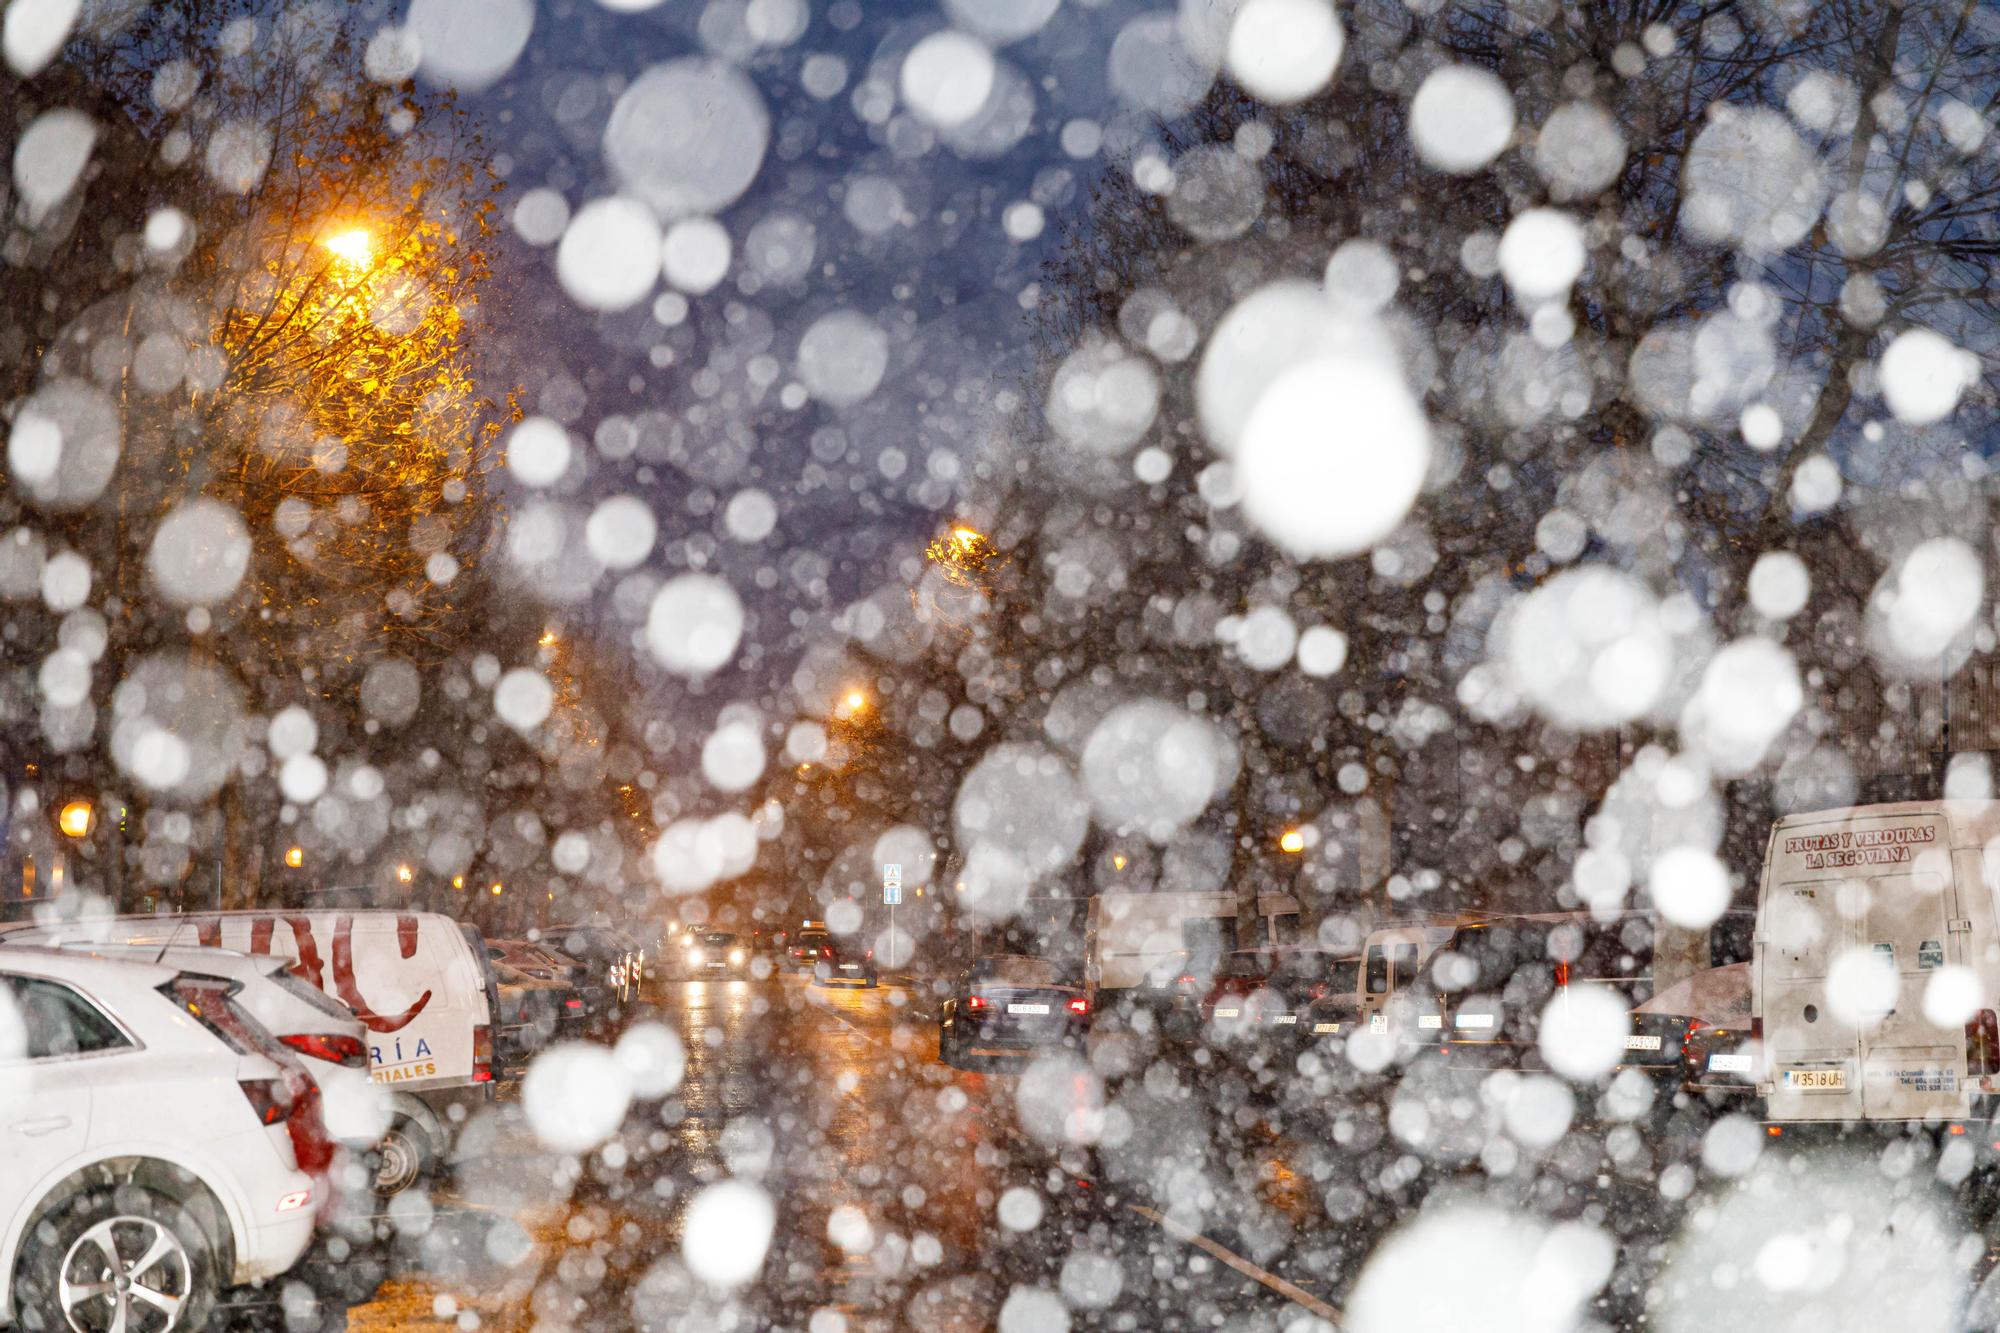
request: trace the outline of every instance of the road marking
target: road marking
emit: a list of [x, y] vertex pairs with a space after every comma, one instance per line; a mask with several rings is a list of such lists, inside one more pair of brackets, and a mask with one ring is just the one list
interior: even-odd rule
[[1145, 1205], [1130, 1204], [1133, 1211], [1153, 1222], [1175, 1238], [1199, 1248], [1232, 1269], [1290, 1300], [1323, 1319], [1338, 1325], [1344, 1317], [1339, 1310], [1292, 1283], [1257, 1266], [1203, 1235]]

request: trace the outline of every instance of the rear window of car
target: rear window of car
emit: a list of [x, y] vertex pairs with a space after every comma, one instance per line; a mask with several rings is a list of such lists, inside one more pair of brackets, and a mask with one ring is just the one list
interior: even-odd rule
[[1053, 986], [1063, 984], [1061, 970], [1052, 961], [1026, 956], [1011, 956], [985, 959], [975, 966], [973, 974], [975, 980], [1027, 986]]

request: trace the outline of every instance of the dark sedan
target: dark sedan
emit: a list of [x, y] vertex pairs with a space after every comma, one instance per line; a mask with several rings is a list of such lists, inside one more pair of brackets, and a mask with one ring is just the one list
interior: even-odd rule
[[939, 1022], [940, 1060], [956, 1068], [974, 1050], [998, 1048], [1013, 1053], [1051, 1046], [1080, 1044], [1090, 1025], [1091, 1005], [1087, 993], [1050, 960], [1024, 955], [992, 955], [975, 960], [941, 1007]]
[[878, 975], [873, 951], [851, 937], [829, 936], [818, 946], [818, 956], [813, 960], [814, 984], [822, 985], [837, 981], [858, 983], [864, 987], [872, 988], [878, 985]]

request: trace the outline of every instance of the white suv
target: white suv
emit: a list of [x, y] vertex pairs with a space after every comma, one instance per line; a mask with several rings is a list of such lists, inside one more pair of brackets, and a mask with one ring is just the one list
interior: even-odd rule
[[285, 1049], [231, 998], [236, 982], [154, 964], [13, 947], [0, 953], [0, 1319], [35, 1328], [162, 1332], [203, 1327], [220, 1289], [282, 1274], [300, 1259], [313, 1237], [318, 1199], [294, 1152], [291, 1118], [318, 1116], [310, 1081]]

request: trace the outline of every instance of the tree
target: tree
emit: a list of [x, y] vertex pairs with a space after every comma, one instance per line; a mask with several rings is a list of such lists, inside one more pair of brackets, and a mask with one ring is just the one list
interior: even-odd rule
[[[1991, 345], [1996, 161], [1988, 150], [1995, 32], [1974, 5], [1939, 2], [1782, 10], [1663, 4], [1500, 6], [1344, 6], [1347, 50], [1327, 91], [1295, 107], [1268, 107], [1222, 84], [1101, 180], [1043, 278], [1039, 375], [1010, 439], [981, 461], [965, 510], [1016, 570], [972, 630], [974, 647], [924, 665], [983, 702], [1002, 736], [1037, 736], [1066, 705], [1153, 696], [1221, 725], [1241, 753], [1229, 788], [1186, 829], [1229, 839], [1228, 881], [1246, 894], [1284, 861], [1273, 845], [1285, 826], [1312, 822], [1322, 836], [1297, 877], [1329, 910], [1544, 906], [1572, 900], [1587, 818], [1620, 778], [1674, 754], [1693, 766], [1703, 831], [1729, 783], [1844, 764], [1864, 775], [1927, 762], [1924, 668], [1871, 634], [1899, 565], [1926, 537], [1960, 539], [1990, 523], [1960, 415], [1931, 425], [1877, 397], [1885, 349], [1914, 326], [1963, 348]], [[1270, 282], [1321, 282], [1330, 254], [1355, 239], [1381, 247], [1394, 300], [1374, 326], [1428, 415], [1434, 457], [1422, 500], [1368, 556], [1314, 561], [1287, 553], [1235, 507], [1230, 451], [1212, 438], [1195, 373], [1222, 317]], [[1533, 592], [1568, 596], [1567, 571], [1606, 572], [1639, 610], [1680, 624], [1641, 655], [1660, 676], [1640, 708], [1592, 709], [1561, 697], [1564, 671], [1512, 662], [1510, 630]], [[1409, 108], [1427, 75], [1449, 63], [1496, 74], [1519, 130], [1491, 167], [1454, 175], [1427, 163]], [[1525, 297], [1500, 238], [1537, 207], [1580, 243], [1579, 272]], [[1767, 613], [1745, 592], [1763, 556], [1800, 555], [1811, 600], [1795, 615]], [[1709, 697], [1765, 688], [1772, 732], [1734, 749], [1703, 720]], [[1675, 816], [1651, 794], [1628, 810], [1645, 828], [1595, 827], [1639, 878]], [[1302, 671], [1286, 637], [1318, 622], [1344, 635], [1345, 663], [1329, 676]], [[1058, 419], [1076, 401], [1125, 392], [1135, 432]], [[1782, 645], [1769, 678], [1735, 673], [1767, 636]], [[1950, 670], [1970, 652], [1975, 627], [1960, 622], [1939, 654]], [[1993, 399], [1991, 358], [1965, 386], [1968, 403]], [[1386, 841], [1363, 802], [1394, 811]], [[1573, 626], [1561, 650], [1598, 651]], [[1941, 359], [1946, 379], [1970, 364], [1957, 352]], [[1132, 836], [1100, 822], [1093, 840]]]
[[[220, 824], [133, 819], [183, 848], [148, 863], [148, 879], [185, 874], [188, 846], [221, 855], [237, 893], [254, 894], [261, 863], [280, 851], [252, 847], [247, 828], [274, 824], [281, 796], [236, 728], [199, 764], [133, 765], [155, 734], [193, 743], [128, 690], [114, 720], [107, 696], [149, 662], [169, 662], [224, 714], [308, 701], [331, 735], [368, 721], [357, 694], [372, 664], [432, 669], [457, 651], [480, 604], [478, 566], [497, 515], [484, 489], [506, 412], [477, 391], [474, 346], [494, 190], [476, 128], [448, 94], [419, 91], [405, 76], [372, 83], [357, 12], [202, 4], [95, 11], [39, 87], [89, 91], [93, 122], [117, 155], [41, 222], [98, 245], [74, 270], [39, 266], [22, 308], [70, 316], [59, 334], [31, 333], [40, 388], [15, 413], [71, 433], [86, 424], [108, 436], [117, 472], [79, 478], [74, 453], [14, 511], [34, 514], [33, 540], [82, 555], [101, 597], [103, 629], [91, 693], [44, 712], [32, 748], [73, 755], [71, 781], [85, 781], [87, 746], [107, 740], [122, 774], [100, 784], [225, 814]], [[112, 206], [96, 227], [80, 226], [86, 190]], [[313, 784], [293, 782], [282, 796], [307, 803]], [[123, 288], [102, 294], [104, 274], [121, 275]]]

